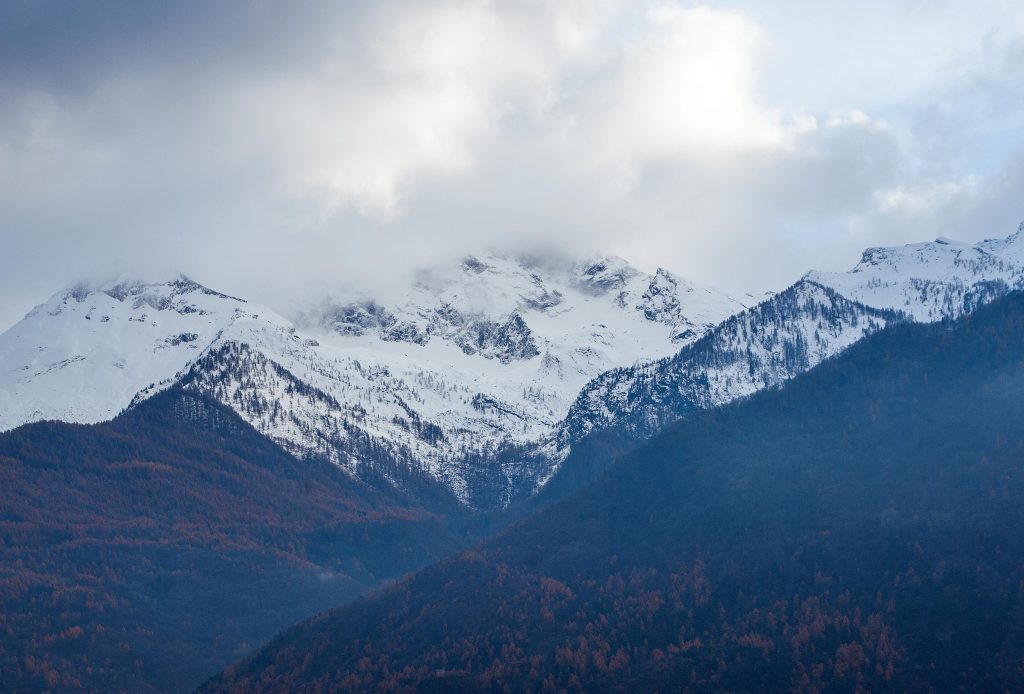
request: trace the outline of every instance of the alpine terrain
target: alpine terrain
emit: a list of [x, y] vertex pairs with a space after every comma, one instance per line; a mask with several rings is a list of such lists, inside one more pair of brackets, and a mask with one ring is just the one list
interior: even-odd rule
[[716, 406], [778, 384], [847, 349], [851, 344], [895, 321], [932, 322], [959, 317], [1010, 291], [1024, 287], [1024, 224], [1011, 236], [970, 245], [944, 239], [898, 247], [867, 249], [858, 265], [846, 273], [809, 272], [791, 287], [728, 319], [670, 357], [640, 365], [610, 370], [588, 383], [570, 409], [559, 435], [566, 447], [597, 430], [613, 430], [644, 438], [690, 410]]
[[0, 430], [43, 419], [88, 423], [102, 421], [174, 384], [213, 396], [294, 455], [331, 461], [358, 478], [475, 508], [502, 507], [542, 486], [566, 453], [555, 442], [559, 425], [583, 384], [606, 370], [672, 354], [744, 306], [725, 294], [693, 285], [663, 269], [650, 276], [611, 256], [579, 262], [490, 255], [421, 274], [402, 302], [386, 306], [369, 299], [318, 303], [291, 322], [269, 309], [209, 289], [187, 278], [82, 284], [60, 292], [0, 337]]
[[209, 289], [187, 278], [80, 284], [57, 294], [0, 337], [0, 428], [46, 419], [85, 423], [100, 422], [172, 385], [211, 395], [294, 455], [330, 461], [360, 479], [440, 503], [480, 509], [504, 507], [543, 488], [575, 445], [596, 430], [615, 430], [634, 438], [649, 436], [687, 411], [720, 405], [782, 383], [891, 323], [905, 320], [928, 322], [957, 317], [1024, 284], [1024, 231], [1005, 238], [967, 245], [944, 239], [901, 247], [868, 249], [857, 266], [848, 273], [810, 272], [790, 287], [749, 308], [725, 294], [694, 285], [663, 269], [648, 275], [611, 256], [582, 261], [489, 254], [421, 273], [400, 299], [386, 304], [366, 297], [311, 303], [289, 320], [266, 308]]
[[458, 691], [1020, 691], [1024, 684], [1024, 605], [1020, 596], [1024, 579], [1024, 401], [1020, 397], [1024, 356], [1024, 294], [1014, 293], [946, 325], [905, 323], [884, 329], [785, 385], [723, 407], [694, 413], [616, 463], [595, 483], [482, 544], [352, 603], [301, 623], [201, 688], [205, 692]]
[[[747, 426], [758, 445], [783, 450], [793, 442], [772, 432], [774, 392], [800, 375], [857, 354], [864, 375], [866, 354], [888, 364], [889, 352], [857, 344], [892, 345], [871, 336], [908, 335], [929, 346], [949, 331], [942, 323], [966, 318], [1024, 285], [1024, 231], [1006, 238], [969, 245], [944, 240], [867, 252], [850, 273], [813, 273], [749, 308], [720, 292], [696, 286], [662, 269], [648, 275], [613, 257], [579, 261], [486, 254], [420, 274], [395, 302], [356, 296], [309, 303], [288, 319], [267, 308], [212, 290], [184, 277], [79, 284], [57, 294], [0, 337], [0, 427], [0, 469], [7, 494], [0, 520], [0, 591], [7, 637], [0, 639], [0, 675], [22, 688], [186, 690], [297, 620], [355, 597], [525, 518], [528, 528], [507, 531], [547, 553], [541, 536], [620, 507], [588, 484], [630, 450], [684, 419], [697, 421], [656, 446], [677, 449], [731, 402], [746, 413], [724, 438]], [[582, 681], [645, 683], [657, 655], [637, 650], [615, 629], [587, 668], [537, 660], [537, 671], [565, 686]], [[623, 491], [623, 503], [686, 498], [701, 476], [665, 480], [663, 466], [680, 466], [682, 459], [636, 453], [616, 467], [618, 478], [644, 477], [651, 489]], [[321, 646], [337, 639], [334, 628], [302, 648], [364, 687], [392, 681], [372, 630], [363, 630], [373, 656], [367, 667], [324, 658]], [[263, 654], [225, 681], [282, 683], [263, 668], [269, 657], [302, 686], [323, 679], [324, 672], [295, 667], [290, 654]], [[881, 648], [870, 658], [885, 672], [897, 666], [884, 613], [866, 641], [818, 642], [815, 648]], [[540, 604], [556, 615], [561, 595], [586, 595], [590, 584], [573, 584], [579, 564], [560, 564], [553, 583], [543, 577]], [[624, 583], [603, 596], [657, 611], [652, 591], [633, 592], [634, 575], [613, 571]], [[422, 669], [449, 671], [430, 655], [392, 649], [392, 657], [417, 670], [400, 681], [423, 684]], [[485, 624], [467, 618], [466, 640], [447, 652], [463, 660], [474, 638], [508, 645]], [[472, 657], [438, 682], [475, 686], [488, 680]], [[705, 621], [700, 632], [658, 648], [665, 654], [723, 637]], [[579, 665], [579, 633], [566, 652], [561, 633], [537, 645], [529, 661], [554, 647]], [[701, 582], [708, 555], [689, 551], [682, 581]], [[436, 600], [433, 568], [413, 586], [428, 612]], [[640, 534], [601, 556], [582, 554], [584, 563], [613, 566]], [[921, 378], [969, 365], [954, 354], [926, 369]], [[740, 475], [768, 494], [772, 472], [758, 467]], [[751, 628], [748, 646], [782, 650], [775, 637]], [[722, 538], [695, 534], [694, 546], [715, 547]], [[558, 541], [586, 548], [584, 529]], [[982, 395], [1004, 381], [981, 373]], [[534, 561], [525, 549], [498, 564]], [[465, 594], [509, 596], [473, 584]], [[542, 506], [559, 498], [569, 510], [545, 512]], [[906, 421], [921, 442], [926, 421]], [[1003, 453], [972, 442], [989, 461]], [[594, 527], [592, 537], [610, 535], [613, 523]], [[806, 661], [813, 681], [825, 661]], [[989, 312], [980, 324], [991, 327], [1002, 314]], [[788, 683], [794, 672], [783, 668], [772, 675]], [[530, 578], [517, 595], [532, 601]], [[740, 611], [731, 631], [753, 619]], [[725, 570], [722, 586], [741, 581]], [[697, 520], [672, 517], [690, 529]], [[522, 684], [536, 680], [516, 669]]]

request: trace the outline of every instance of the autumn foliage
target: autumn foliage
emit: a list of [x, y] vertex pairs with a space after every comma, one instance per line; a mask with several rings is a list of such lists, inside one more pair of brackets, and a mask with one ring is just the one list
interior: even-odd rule
[[190, 688], [298, 619], [350, 599], [386, 578], [399, 576], [458, 546], [438, 518], [403, 501], [360, 484], [329, 463], [295, 460], [247, 426], [232, 412], [200, 396], [173, 389], [108, 423], [89, 427], [51, 422], [28, 425], [0, 437], [0, 690], [182, 691]]
[[783, 388], [715, 412], [697, 413], [618, 463], [589, 488], [532, 516], [498, 537], [376, 593], [299, 625], [204, 686], [210, 692], [277, 691], [1024, 691], [1024, 341], [1024, 298], [1015, 294], [954, 325], [901, 326], [876, 335]]

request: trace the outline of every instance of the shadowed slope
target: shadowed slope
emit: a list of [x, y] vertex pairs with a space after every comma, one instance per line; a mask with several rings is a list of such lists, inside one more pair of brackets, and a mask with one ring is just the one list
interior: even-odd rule
[[1024, 298], [1013, 294], [952, 325], [899, 325], [870, 338], [782, 388], [717, 411], [695, 413], [616, 465], [594, 485], [485, 543], [368, 597], [299, 625], [205, 686], [206, 691], [412, 688], [447, 690], [675, 689], [753, 691], [796, 688], [826, 691], [951, 689], [1010, 690], [1024, 687], [1024, 503]]
[[174, 389], [155, 397], [109, 423], [88, 426], [49, 422], [27, 425], [0, 436], [0, 681], [12, 689], [185, 690], [296, 619], [349, 599], [383, 580], [411, 570], [459, 546], [459, 540], [443, 526], [443, 519], [369, 488], [330, 464], [298, 461], [256, 432], [229, 409], [202, 396]]

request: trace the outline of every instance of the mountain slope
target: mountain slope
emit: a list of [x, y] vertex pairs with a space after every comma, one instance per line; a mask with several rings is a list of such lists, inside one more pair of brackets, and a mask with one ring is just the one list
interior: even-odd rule
[[99, 425], [75, 425], [51, 422], [30, 424], [0, 436], [0, 682], [11, 691], [185, 691], [293, 621], [352, 597], [386, 579], [401, 575], [460, 545], [462, 538], [451, 523], [398, 497], [381, 494], [324, 462], [294, 460], [226, 408], [207, 397], [174, 388], [155, 396], [127, 414]]
[[139, 391], [154, 383], [171, 379], [190, 361], [203, 352], [228, 326], [237, 321], [256, 320], [262, 312], [266, 320], [269, 311], [208, 289], [182, 276], [158, 282], [116, 281], [93, 285], [81, 284], [62, 291], [38, 307], [0, 337], [0, 432], [29, 422], [49, 419], [80, 423], [94, 423], [111, 419], [127, 406]]
[[216, 398], [292, 454], [331, 461], [358, 478], [434, 499], [478, 508], [501, 507], [533, 492], [548, 478], [564, 453], [554, 443], [555, 430], [581, 386], [604, 370], [670, 354], [742, 306], [725, 295], [694, 286], [663, 270], [649, 276], [612, 257], [579, 262], [487, 255], [421, 275], [400, 301], [387, 305], [365, 299], [319, 305], [300, 315], [299, 328], [270, 310], [213, 292], [185, 278], [149, 283], [119, 283], [73, 288], [57, 295], [0, 338], [0, 427], [8, 428], [34, 419], [98, 422], [176, 382]]
[[1019, 397], [1024, 359], [1024, 297], [1014, 293], [951, 325], [900, 324], [878, 333], [782, 387], [717, 410], [696, 412], [614, 467], [597, 483], [482, 545], [352, 604], [301, 624], [205, 686], [203, 691], [359, 691], [381, 688], [417, 691], [523, 689], [747, 691], [788, 690], [1002, 691], [1024, 687], [1024, 602], [1019, 589], [1024, 579], [1024, 401]]
[[944, 239], [901, 247], [867, 249], [858, 265], [847, 273], [810, 272], [792, 287], [727, 320], [672, 357], [641, 365], [608, 371], [586, 385], [570, 409], [558, 435], [562, 446], [570, 446], [595, 430], [621, 430], [634, 437], [647, 437], [692, 409], [718, 405], [780, 383], [812, 367], [896, 319], [929, 322], [958, 317], [1012, 290], [1024, 288], [1024, 228], [1004, 239], [988, 240], [971, 245]]
[[216, 398], [293, 455], [330, 461], [357, 478], [417, 496], [442, 511], [456, 504], [478, 509], [505, 508], [545, 486], [581, 438], [599, 429], [631, 438], [648, 436], [690, 410], [718, 405], [782, 383], [902, 316], [920, 322], [955, 317], [1024, 284], [1024, 231], [1006, 238], [969, 245], [944, 240], [889, 249], [870, 249], [850, 273], [810, 273], [792, 287], [747, 310], [724, 294], [695, 286], [662, 269], [649, 276], [612, 257], [582, 261], [486, 255], [422, 273], [410, 287], [395, 288], [393, 302], [351, 297], [305, 308], [293, 323], [266, 309], [214, 292], [182, 277], [159, 283], [124, 282], [75, 287], [56, 296], [0, 337], [0, 429], [35, 419], [99, 422], [175, 383]]
[[847, 298], [874, 307], [901, 311], [916, 321], [929, 322], [958, 317], [1009, 291], [1024, 288], [1024, 224], [1013, 234], [1003, 239], [990, 239], [974, 244], [967, 244], [940, 237], [932, 242], [888, 248], [871, 248], [865, 251], [860, 262], [851, 271], [844, 273], [810, 272], [807, 279], [830, 287]]
[[633, 438], [646, 438], [690, 410], [711, 408], [783, 383], [902, 317], [893, 311], [875, 310], [844, 298], [833, 290], [805, 279], [768, 300], [723, 322], [692, 344], [682, 348], [676, 355], [648, 364], [606, 372], [589, 383], [570, 409], [562, 432], [568, 442], [577, 442], [593, 431], [613, 428]]

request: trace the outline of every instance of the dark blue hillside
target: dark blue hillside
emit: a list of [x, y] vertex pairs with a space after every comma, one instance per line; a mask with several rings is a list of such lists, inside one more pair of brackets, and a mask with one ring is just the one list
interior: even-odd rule
[[186, 691], [289, 624], [435, 559], [463, 543], [446, 519], [354, 480], [330, 464], [293, 459], [222, 405], [197, 394], [174, 390], [157, 395], [109, 423], [88, 426], [49, 422], [27, 425], [0, 437], [0, 690]]
[[205, 686], [207, 691], [278, 691], [405, 689], [431, 690], [740, 691], [1006, 691], [1024, 689], [1024, 340], [1024, 296], [1013, 294], [952, 325], [896, 325], [782, 387], [721, 410], [695, 413], [613, 466], [596, 483], [483, 544], [354, 603], [301, 624]]

